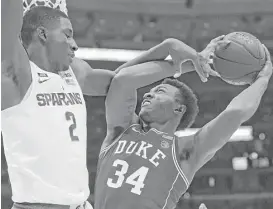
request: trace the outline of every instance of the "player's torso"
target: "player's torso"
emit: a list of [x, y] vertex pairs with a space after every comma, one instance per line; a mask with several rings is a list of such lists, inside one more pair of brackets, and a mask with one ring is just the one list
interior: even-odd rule
[[86, 109], [84, 99], [81, 90], [71, 69], [59, 75], [47, 72], [40, 69], [33, 63], [31, 63], [32, 83], [24, 99], [20, 104], [2, 111], [2, 129], [5, 151], [13, 193], [13, 200], [18, 202], [22, 201], [39, 202], [47, 202], [63, 204], [68, 204], [84, 200], [89, 195], [88, 186], [88, 173], [86, 167]]
[[181, 195], [185, 192], [188, 186], [188, 181], [180, 171], [176, 158], [176, 143], [173, 137], [153, 129], [146, 133], [141, 132], [139, 125], [133, 125], [107, 150], [101, 154], [97, 176], [95, 195], [95, 207], [102, 209], [117, 209], [136, 208], [140, 209], [153, 208], [174, 208]]

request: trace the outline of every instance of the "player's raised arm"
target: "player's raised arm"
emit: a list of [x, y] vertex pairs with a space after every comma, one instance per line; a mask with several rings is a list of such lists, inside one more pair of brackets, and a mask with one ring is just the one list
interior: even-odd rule
[[[142, 53], [142, 54], [134, 59], [129, 61], [122, 65], [117, 69], [116, 68], [116, 73], [117, 73], [123, 68], [129, 67], [138, 64], [144, 63], [144, 62], [164, 60], [170, 55], [171, 56], [173, 61], [175, 62], [179, 62], [182, 60], [188, 59], [192, 59], [196, 58], [197, 53], [193, 48], [178, 40], [173, 38], [170, 38], [165, 40], [159, 44]], [[191, 63], [187, 63], [187, 67], [189, 71], [194, 71], [194, 67]]]
[[2, 77], [1, 81], [2, 89], [2, 93], [1, 97], [2, 101], [1, 110], [5, 109], [20, 103], [22, 99], [27, 91], [31, 83], [31, 76], [29, 60], [28, 56], [19, 38], [22, 26], [23, 20], [23, 8], [22, 1], [18, 0], [3, 0], [1, 9], [2, 13], [1, 15], [2, 19], [1, 24], [2, 31], [1, 32], [2, 37], [1, 38], [1, 51], [2, 55], [1, 60], [1, 73]]
[[115, 74], [115, 72], [113, 71], [101, 69], [94, 69], [85, 61], [78, 58], [74, 58], [72, 63], [71, 66], [75, 75], [76, 75], [77, 79], [82, 90], [83, 94], [91, 96], [104, 96], [108, 93], [109, 86]]
[[[92, 96], [104, 96], [107, 92], [111, 81], [115, 74], [120, 73], [121, 69], [132, 70], [129, 67], [143, 63], [156, 60], [158, 61], [162, 61], [169, 55], [171, 55], [173, 59], [177, 63], [183, 60], [187, 59], [189, 60], [196, 59], [198, 53], [192, 48], [180, 41], [175, 39], [166, 39], [166, 40], [150, 49], [146, 51], [139, 56], [132, 60], [127, 62], [114, 71], [116, 72], [100, 69], [93, 69], [89, 64], [84, 61], [77, 58], [73, 58], [72, 68], [80, 84], [84, 94]], [[194, 67], [191, 62], [186, 62], [188, 63], [183, 64], [183, 69], [184, 73], [187, 72], [194, 71]]]
[[199, 53], [194, 49], [182, 42], [176, 39], [167, 39], [161, 43], [146, 51], [136, 58], [128, 62], [121, 66], [114, 72], [108, 70], [98, 69], [93, 69], [89, 64], [84, 61], [74, 57], [73, 63], [71, 65], [74, 72], [77, 78], [82, 89], [84, 94], [92, 96], [104, 96], [107, 92], [111, 81], [115, 74], [117, 74], [123, 69], [130, 71], [132, 66], [154, 60], [159, 60], [163, 61], [168, 55], [171, 55], [172, 61], [177, 68], [178, 76], [182, 73], [190, 72], [196, 70], [202, 81], [206, 81], [208, 76], [211, 75], [216, 76], [215, 72], [208, 67], [209, 65], [207, 64], [208, 56], [206, 57], [210, 52], [210, 50], [216, 48], [221, 42], [223, 36], [213, 39], [206, 49]]
[[2, 44], [1, 49], [1, 53], [2, 55], [1, 60], [5, 60], [10, 58], [12, 56], [15, 49], [15, 46], [20, 33], [23, 21], [23, 8], [22, 1], [18, 0], [2, 0], [1, 3], [2, 3], [1, 10], [1, 19], [2, 17], [1, 24], [2, 29], [1, 34], [1, 42]]
[[129, 61], [118, 68], [115, 72], [118, 73], [121, 69], [146, 62], [159, 60], [163, 60], [170, 55], [174, 64], [179, 66], [177, 74], [179, 76], [183, 70], [183, 73], [187, 72], [196, 71], [203, 82], [206, 82], [209, 75], [218, 76], [216, 72], [211, 69], [208, 63], [210, 55], [217, 47], [225, 47], [228, 42], [223, 40], [224, 36], [219, 36], [212, 40], [208, 45], [203, 51], [199, 53], [194, 49], [181, 41], [177, 40], [178, 39], [170, 38], [165, 40], [161, 43], [142, 53], [141, 55], [130, 61]]
[[[82, 89], [84, 94], [92, 96], [104, 96], [107, 92], [111, 81], [115, 74], [119, 73], [124, 68], [129, 71], [132, 69], [128, 67], [151, 61], [158, 60], [162, 61], [169, 55], [171, 55], [174, 62], [177, 67], [182, 60], [196, 60], [198, 53], [194, 49], [182, 42], [178, 40], [174, 39], [166, 39], [166, 40], [150, 49], [146, 51], [136, 58], [132, 60], [127, 62], [118, 68], [115, 72], [107, 70], [99, 69], [93, 69], [89, 64], [84, 61], [77, 58], [73, 58], [72, 68], [77, 78]], [[183, 64], [183, 73], [193, 71], [195, 70], [194, 66], [191, 62], [187, 62]], [[179, 68], [176, 69], [179, 71]]]
[[270, 59], [270, 55], [267, 49], [265, 48], [267, 55], [267, 61], [265, 66], [258, 76], [256, 80], [251, 86], [246, 89], [233, 99], [224, 111], [218, 116], [202, 128], [200, 130], [195, 136], [192, 144], [193, 148], [193, 152], [190, 165], [192, 166], [193, 172], [197, 171], [200, 168], [225, 144], [226, 144], [235, 131], [239, 128], [242, 123], [246, 121], [253, 116], [257, 109], [260, 103], [262, 97], [267, 88], [269, 80], [272, 74], [272, 64]]

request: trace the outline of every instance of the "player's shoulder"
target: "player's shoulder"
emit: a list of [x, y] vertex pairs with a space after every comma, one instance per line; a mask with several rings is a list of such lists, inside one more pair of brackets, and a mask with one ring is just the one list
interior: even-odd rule
[[74, 57], [72, 62], [70, 66], [77, 80], [81, 87], [82, 85], [83, 84], [88, 71], [91, 71], [92, 69], [92, 67], [85, 61], [78, 58]]
[[123, 137], [126, 136], [127, 138], [129, 137], [130, 139], [136, 137], [134, 136], [138, 135], [142, 133], [141, 125], [138, 123], [133, 123], [126, 128], [118, 126], [113, 128], [114, 129], [107, 130], [107, 134], [102, 144], [101, 148], [100, 155], [110, 148], [111, 147], [118, 141]]
[[121, 136], [122, 135], [126, 135], [138, 132], [141, 133], [142, 131], [141, 125], [138, 123], [132, 123], [126, 127], [124, 127], [118, 126], [113, 128], [112, 131], [109, 131], [108, 129], [108, 134], [106, 134], [110, 137], [109, 138], [115, 139]]
[[124, 133], [125, 135], [127, 134], [142, 133], [143, 133], [142, 126], [136, 121], [129, 126], [128, 127], [125, 131], [124, 129]]
[[89, 68], [87, 69], [92, 69], [92, 67], [85, 61], [76, 57], [74, 57], [72, 61], [71, 65], [70, 65], [74, 72], [75, 71], [76, 73], [80, 72], [84, 71], [82, 70]]

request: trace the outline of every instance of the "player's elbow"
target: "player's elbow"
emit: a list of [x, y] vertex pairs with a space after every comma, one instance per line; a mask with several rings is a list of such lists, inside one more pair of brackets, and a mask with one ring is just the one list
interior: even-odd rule
[[168, 38], [164, 40], [163, 43], [164, 44], [169, 47], [173, 46], [177, 44], [181, 44], [181, 41], [177, 39], [173, 38]]
[[112, 80], [112, 83], [116, 85], [122, 86], [128, 88], [126, 87], [130, 88], [128, 87], [134, 87], [134, 83], [135, 83], [137, 79], [136, 80], [137, 75], [136, 75], [128, 68], [132, 68], [130, 67], [126, 68], [123, 68], [120, 72], [116, 74]]
[[111, 92], [112, 91], [114, 90], [120, 92], [122, 95], [122, 91], [123, 92], [127, 90], [131, 89], [132, 85], [128, 84], [130, 83], [130, 79], [128, 79], [128, 78], [126, 75], [122, 75], [116, 74], [112, 80], [109, 88], [109, 92], [111, 88]]
[[129, 79], [129, 76], [128, 78], [127, 74], [121, 72], [117, 74], [113, 77], [111, 84], [112, 86], [112, 84], [119, 85], [126, 85], [126, 84]]

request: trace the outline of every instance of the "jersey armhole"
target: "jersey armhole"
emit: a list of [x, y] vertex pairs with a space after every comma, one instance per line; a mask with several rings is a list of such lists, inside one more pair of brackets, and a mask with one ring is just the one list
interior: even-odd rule
[[172, 155], [174, 164], [177, 170], [181, 177], [184, 181], [188, 190], [190, 183], [188, 179], [182, 169], [181, 169], [179, 161], [177, 159], [177, 152], [178, 144], [177, 146], [178, 141], [176, 137], [174, 137], [174, 139], [172, 147]]
[[35, 64], [35, 63], [30, 60], [29, 59], [30, 68], [31, 78], [31, 82], [29, 87], [20, 104], [26, 101], [30, 96], [32, 92], [32, 89], [34, 89], [36, 85], [36, 82], [35, 82], [37, 79], [36, 73], [37, 73], [35, 69], [39, 67]]
[[31, 82], [29, 87], [27, 91], [22, 100], [22, 102], [26, 101], [29, 97], [31, 94], [33, 88], [34, 90], [36, 83], [35, 85], [35, 81], [38, 79], [36, 79], [36, 75], [35, 72], [36, 74], [35, 68], [38, 67], [36, 64], [29, 60], [30, 65], [31, 77]]

